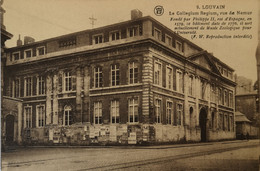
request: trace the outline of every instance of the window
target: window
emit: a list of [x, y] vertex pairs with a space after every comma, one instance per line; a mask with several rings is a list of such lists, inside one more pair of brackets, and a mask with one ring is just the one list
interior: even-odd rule
[[76, 45], [76, 37], [72, 37], [65, 40], [61, 40], [59, 43], [59, 47], [61, 48], [62, 47], [67, 47], [71, 46]]
[[212, 112], [211, 119], [212, 128], [214, 131], [215, 127], [215, 114], [216, 113]]
[[228, 75], [227, 69], [225, 68], [223, 68], [223, 75], [227, 77]]
[[115, 32], [110, 33], [110, 40], [112, 41], [121, 39], [120, 38], [120, 32], [119, 31], [115, 31]]
[[173, 103], [169, 101], [167, 101], [166, 110], [167, 108], [166, 115], [166, 120], [167, 124], [172, 124], [172, 111]]
[[130, 64], [129, 62], [129, 83], [132, 84], [138, 83], [138, 67], [136, 63], [135, 62], [131, 62]]
[[177, 91], [183, 93], [183, 75], [181, 71], [179, 70], [177, 70], [176, 77], [176, 87]]
[[171, 67], [167, 67], [166, 70], [166, 88], [171, 89], [173, 88], [173, 69]]
[[20, 79], [18, 78], [14, 80], [13, 83], [13, 96], [16, 97], [20, 97]]
[[33, 78], [31, 77], [26, 77], [25, 80], [24, 85], [25, 83], [25, 94], [24, 92], [25, 96], [32, 96], [32, 90], [33, 86], [32, 88], [33, 84], [32, 85]]
[[98, 44], [103, 43], [103, 35], [101, 34], [102, 35], [97, 35], [93, 36], [93, 44]]
[[136, 98], [130, 98], [132, 99], [128, 99], [128, 109], [129, 123], [137, 123], [139, 119], [138, 116], [138, 99]]
[[94, 123], [97, 124], [102, 124], [102, 102], [94, 102]]
[[231, 79], [233, 79], [233, 76], [231, 71], [228, 71], [228, 77]]
[[25, 50], [24, 53], [25, 58], [29, 58], [32, 57], [32, 49], [28, 49], [30, 50]]
[[38, 95], [42, 95], [45, 94], [45, 82], [43, 76], [38, 76], [37, 79], [37, 93]]
[[94, 84], [95, 88], [98, 88], [103, 86], [103, 81], [102, 68], [100, 67], [96, 67], [94, 70]]
[[119, 73], [119, 66], [115, 64], [113, 65], [111, 65], [111, 84], [112, 86], [116, 86], [119, 85], [119, 80], [120, 82], [119, 78], [120, 80]]
[[222, 89], [220, 87], [218, 90], [218, 98], [219, 104], [222, 104], [222, 100], [223, 102], [222, 97]]
[[72, 123], [72, 110], [70, 106], [65, 106], [64, 108], [64, 112], [63, 125], [66, 126], [73, 124]]
[[32, 107], [30, 106], [26, 106], [24, 109], [24, 127], [27, 128], [31, 128], [32, 126]]
[[162, 85], [162, 67], [160, 63], [156, 62], [155, 61], [154, 70], [154, 84], [161, 85]]
[[193, 76], [189, 76], [188, 87], [188, 94], [192, 96], [193, 94], [194, 96], [194, 94], [193, 90], [194, 92], [193, 84]]
[[170, 36], [166, 35], [165, 36], [165, 42], [166, 44], [171, 46], [172, 44], [172, 38]]
[[155, 109], [156, 123], [161, 123], [161, 99], [156, 99], [155, 102]]
[[131, 37], [138, 36], [138, 26], [136, 26], [128, 28], [128, 37]]
[[183, 44], [181, 42], [177, 41], [176, 42], [176, 49], [181, 52], [183, 51]]
[[182, 125], [182, 119], [181, 116], [182, 118], [183, 109], [183, 105], [181, 104], [177, 104], [177, 123], [178, 125]]
[[36, 118], [37, 123], [37, 127], [41, 127], [45, 126], [45, 109], [43, 108], [46, 108], [42, 105], [37, 105], [36, 108], [37, 116], [36, 114], [37, 120]]
[[12, 54], [14, 60], [19, 60], [20, 58], [20, 52], [16, 52]]
[[64, 90], [67, 91], [72, 91], [72, 77], [70, 72], [65, 72], [64, 75]]
[[230, 98], [229, 103], [229, 107], [233, 107], [233, 93], [231, 91], [229, 94], [229, 100]]
[[37, 50], [37, 56], [40, 56], [45, 54], [45, 47], [38, 47]]
[[203, 81], [202, 79], [201, 84], [201, 99], [207, 100], [206, 99], [206, 93], [207, 85], [206, 81]]
[[229, 116], [225, 115], [224, 122], [224, 129], [222, 130], [228, 130], [228, 117]]
[[112, 101], [111, 102], [111, 112], [110, 110], [111, 116], [111, 123], [119, 123], [119, 101], [118, 100], [114, 100]]
[[162, 36], [161, 31], [155, 28], [154, 31], [154, 37], [158, 40], [162, 40]]
[[223, 128], [223, 115], [221, 114], [219, 114], [219, 119], [218, 126], [219, 130], [222, 130]]
[[216, 102], [216, 88], [215, 84], [211, 84], [211, 94], [210, 98], [211, 96], [211, 101], [214, 102]]
[[228, 98], [228, 93], [226, 89], [224, 92], [224, 105], [227, 106], [228, 106], [229, 102], [229, 98], [228, 100], [229, 96]]

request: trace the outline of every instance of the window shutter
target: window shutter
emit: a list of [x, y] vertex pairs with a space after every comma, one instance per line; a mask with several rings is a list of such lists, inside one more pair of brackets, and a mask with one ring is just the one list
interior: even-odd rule
[[58, 91], [61, 92], [62, 92], [62, 81], [63, 83], [62, 79], [63, 79], [62, 73], [59, 73], [58, 82]]

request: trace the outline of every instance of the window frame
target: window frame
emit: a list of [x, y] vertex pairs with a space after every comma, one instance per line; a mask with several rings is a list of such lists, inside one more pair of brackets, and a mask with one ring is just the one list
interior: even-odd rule
[[[173, 123], [173, 101], [169, 100], [166, 100], [166, 124], [172, 125]], [[168, 106], [168, 104], [171, 104], [171, 107]], [[170, 114], [169, 116], [169, 112], [170, 110]]]
[[[20, 89], [21, 91], [21, 79], [19, 78], [15, 78], [12, 82], [12, 97], [15, 97], [16, 98], [21, 96]], [[18, 82], [18, 87], [17, 84], [17, 80]]]
[[[137, 84], [139, 81], [138, 77], [139, 75], [139, 66], [138, 62], [132, 61], [128, 63], [128, 80], [129, 84]], [[132, 77], [134, 78], [131, 78], [131, 69], [133, 73], [132, 74], [133, 76]], [[136, 74], [135, 69], [137, 69], [137, 73]], [[132, 81], [130, 80], [132, 79]], [[132, 66], [134, 67], [131, 67]]]
[[110, 110], [110, 114], [111, 124], [118, 124], [120, 121], [120, 104], [119, 100], [113, 100], [111, 101]]
[[[167, 65], [166, 68], [166, 88], [172, 90], [173, 88], [173, 67], [172, 67], [169, 65]], [[172, 70], [171, 71], [171, 75], [169, 75], [168, 69]], [[168, 83], [171, 82], [170, 84]]]
[[[162, 99], [157, 97], [156, 99], [155, 97], [155, 116], [156, 120], [154, 121], [158, 124], [161, 124], [162, 122]], [[156, 103], [159, 102], [161, 103]]]
[[[121, 31], [117, 30], [116, 30], [109, 32], [109, 41], [113, 41], [120, 40], [121, 38]], [[115, 34], [118, 33], [119, 34], [118, 40], [117, 38], [115, 35], [116, 38], [113, 40], [113, 34]]]
[[183, 52], [183, 43], [177, 40], [176, 41], [175, 46], [177, 51], [178, 50], [179, 52]]
[[[36, 89], [37, 93], [35, 94], [40, 95], [45, 95], [46, 91], [45, 93], [46, 89], [45, 91], [46, 85], [45, 84], [45, 80], [44, 76], [37, 76], [37, 88]], [[41, 78], [43, 79], [40, 79]], [[41, 87], [40, 86], [41, 84]], [[41, 92], [40, 90], [41, 89]]]
[[[24, 51], [24, 58], [29, 58], [33, 57], [33, 53], [32, 49], [27, 49], [25, 50]], [[31, 52], [31, 56], [28, 57], [26, 52], [27, 52], [30, 51]]]
[[[65, 105], [64, 107], [63, 120], [63, 126], [69, 126], [73, 124], [71, 123], [73, 123], [71, 118], [73, 117], [72, 114], [72, 107], [70, 106]], [[67, 115], [67, 123], [66, 120], [66, 112], [68, 112]]]
[[[97, 66], [95, 67], [94, 68], [94, 88], [98, 88], [103, 87], [103, 68], [101, 66]], [[98, 69], [98, 71], [95, 70]]]
[[[40, 46], [36, 48], [36, 55], [38, 56], [42, 56], [46, 54], [46, 47], [44, 46]], [[39, 49], [40, 49], [43, 48], [44, 49], [44, 53], [42, 54], [39, 53]]]
[[[93, 105], [93, 118], [94, 116], [93, 121], [93, 122], [96, 126], [97, 125], [103, 124], [103, 107], [102, 107], [103, 105], [101, 101], [95, 101]], [[96, 110], [97, 108], [97, 112], [96, 114]], [[96, 119], [97, 117], [97, 121]]]
[[[28, 106], [24, 106], [24, 128], [32, 128], [32, 106], [26, 105]], [[30, 110], [29, 114], [28, 114], [26, 109], [29, 109]], [[28, 118], [28, 123], [27, 121]]]
[[[16, 61], [21, 59], [21, 55], [20, 51], [16, 51], [18, 52], [13, 52], [12, 55], [13, 61]], [[15, 55], [18, 54], [18, 59], [15, 58]]]
[[[40, 105], [36, 105], [36, 127], [44, 127], [45, 125], [46, 120], [45, 105], [41, 104]], [[40, 107], [44, 107], [43, 108], [41, 115], [42, 115], [41, 122], [42, 120], [41, 125], [39, 121], [40, 121], [39, 114], [39, 109]]]
[[176, 72], [176, 91], [180, 93], [184, 93], [184, 81], [183, 78], [184, 80], [183, 72], [179, 69], [177, 69]]
[[[129, 38], [139, 36], [139, 25], [133, 25], [135, 26], [128, 27], [127, 30], [127, 37]], [[135, 28], [137, 29], [135, 30], [133, 35], [131, 37], [130, 30], [130, 29], [134, 29]], [[135, 35], [135, 33], [136, 33], [136, 34]]]
[[[154, 84], [161, 86], [162, 86], [162, 63], [158, 61], [155, 61], [154, 64]], [[156, 69], [156, 65], [160, 66], [160, 71], [158, 66], [157, 70], [158, 69], [157, 71]], [[156, 73], [159, 71], [159, 74]], [[156, 78], [157, 75], [158, 78]]]
[[[162, 41], [162, 31], [159, 29], [155, 27], [154, 28], [154, 38], [157, 40]], [[160, 33], [158, 35], [155, 33]]]
[[[29, 97], [33, 96], [33, 76], [26, 76], [28, 77], [24, 77], [24, 97]], [[30, 84], [30, 88], [27, 86], [29, 85], [28, 82], [28, 78], [30, 78], [31, 79]], [[28, 93], [28, 90], [30, 90], [30, 93]]]
[[[139, 98], [137, 97], [130, 97], [132, 98], [128, 98], [128, 123], [133, 124], [139, 123]], [[132, 106], [132, 113], [129, 112], [131, 112], [130, 109]], [[135, 109], [137, 109], [137, 113], [135, 113]], [[132, 117], [132, 122], [131, 119], [131, 115]]]
[[[92, 36], [92, 44], [95, 45], [104, 43], [104, 34], [102, 33], [98, 33], [100, 34], [96, 34]], [[98, 38], [98, 43], [96, 43], [96, 41], [95, 37], [99, 37], [101, 36], [101, 38], [102, 39]], [[100, 39], [101, 41], [100, 43]]]
[[[170, 46], [172, 46], [172, 37], [170, 35], [166, 34], [165, 35], [165, 43]], [[167, 39], [168, 37], [170, 41], [169, 42], [168, 44]]]
[[[182, 117], [184, 113], [183, 104], [184, 103], [176, 103], [176, 107], [177, 117], [176, 116], [177, 119], [176, 124], [180, 126], [184, 125], [183, 124], [183, 118]], [[181, 106], [180, 110], [179, 107], [179, 106]]]
[[[72, 86], [72, 75], [71, 71], [67, 71], [63, 73], [63, 91], [65, 92], [69, 92], [73, 91]], [[67, 77], [66, 74], [69, 74]]]
[[[111, 66], [110, 73], [111, 71], [110, 76], [110, 77], [111, 83], [110, 81], [111, 86], [118, 86], [120, 85], [120, 68], [119, 64], [112, 64]], [[113, 68], [114, 65], [114, 70]], [[114, 76], [113, 74], [114, 72]], [[114, 85], [113, 84], [114, 82]]]

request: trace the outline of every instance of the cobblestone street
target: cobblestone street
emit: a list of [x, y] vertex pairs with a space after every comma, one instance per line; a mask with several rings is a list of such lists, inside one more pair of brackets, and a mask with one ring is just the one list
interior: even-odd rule
[[52, 148], [42, 147], [35, 147], [21, 148], [7, 151], [2, 153], [2, 171], [6, 170], [10, 171], [15, 170], [30, 170], [73, 170], [77, 171], [82, 170], [217, 170], [258, 170], [259, 164], [259, 159], [260, 151], [259, 140], [252, 140], [248, 141], [231, 141], [207, 143], [172, 145], [148, 146], [138, 146], [124, 147], [120, 146], [108, 147], [56, 147]]

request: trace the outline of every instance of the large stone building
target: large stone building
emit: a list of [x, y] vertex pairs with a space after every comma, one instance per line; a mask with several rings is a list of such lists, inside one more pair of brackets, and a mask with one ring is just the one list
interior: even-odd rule
[[65, 143], [73, 144], [110, 143], [133, 144], [147, 142], [208, 141], [235, 138], [234, 115], [234, 96], [235, 84], [233, 76], [233, 69], [206, 51], [175, 33], [150, 16], [142, 17], [141, 11], [133, 10], [131, 20], [98, 28], [83, 31], [7, 49], [6, 72], [8, 76], [5, 80], [5, 95], [23, 100], [22, 133], [25, 142], [38, 143]]

